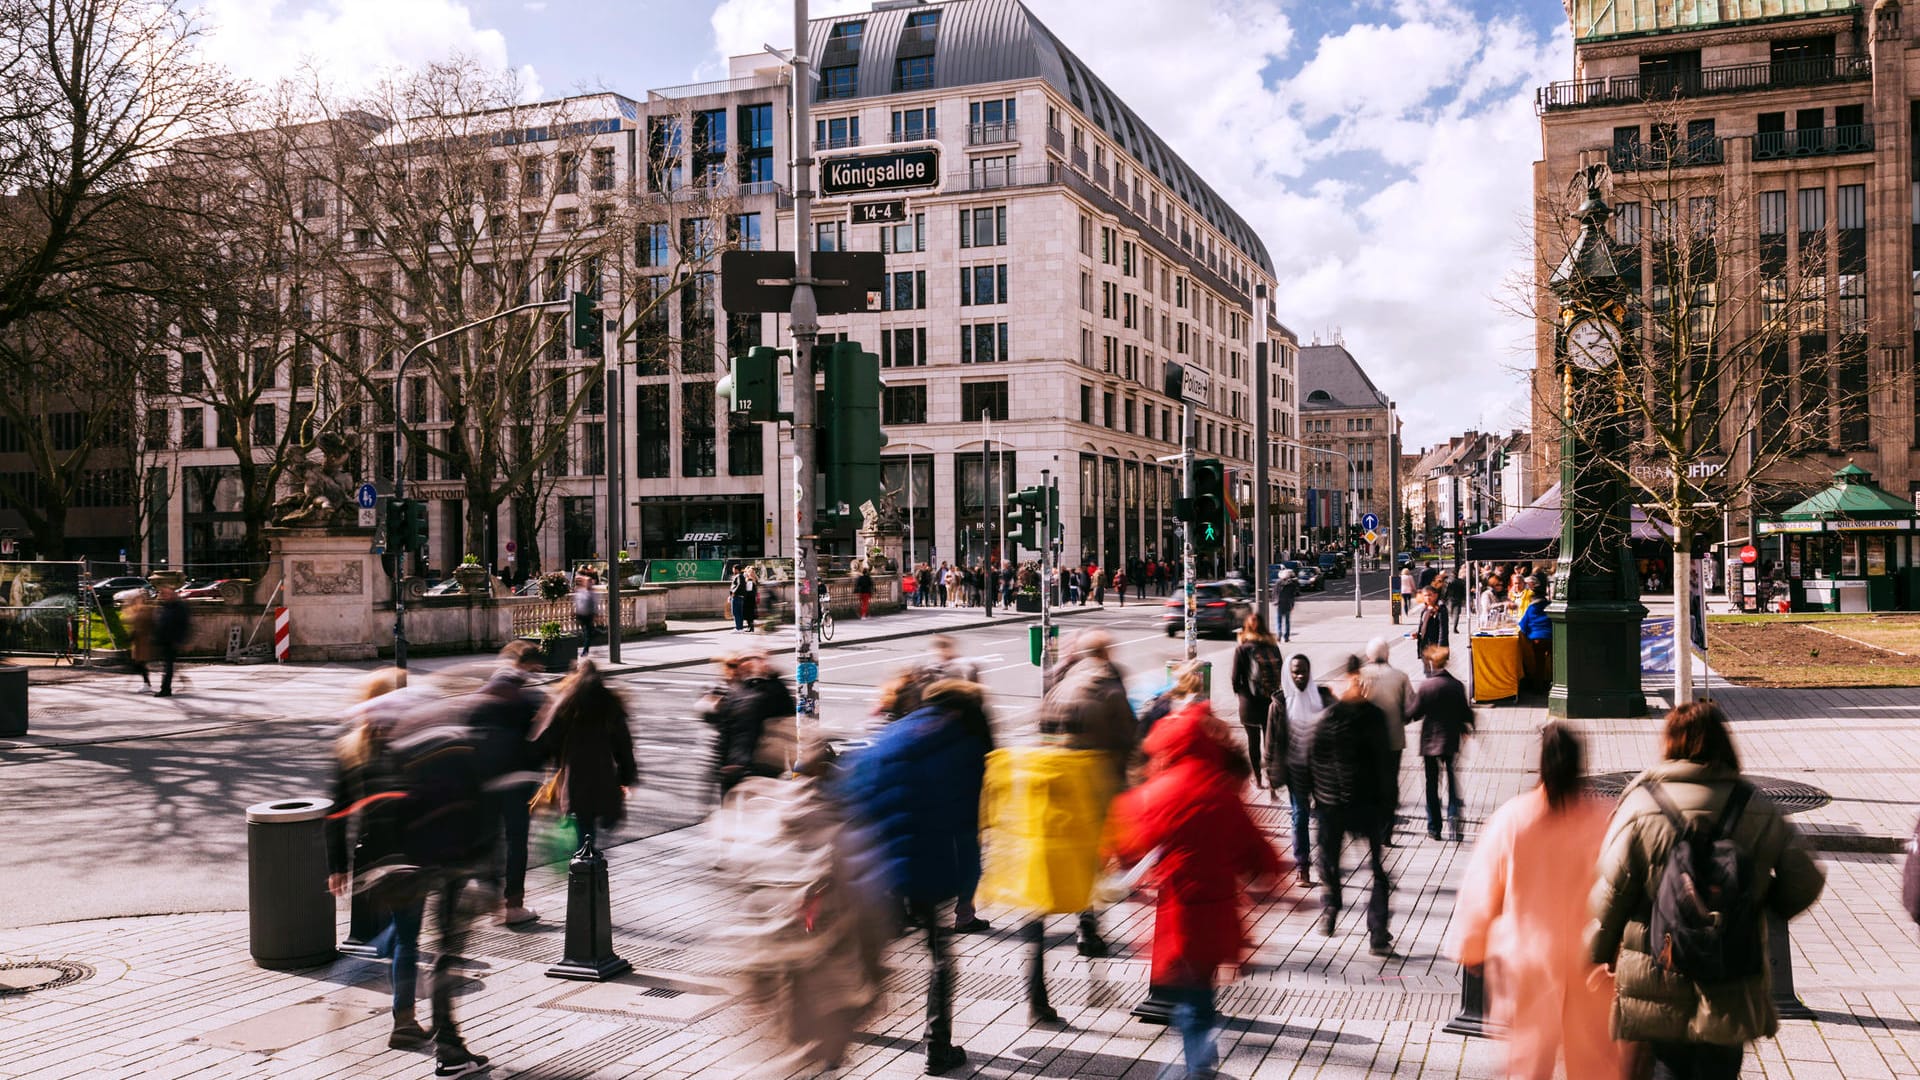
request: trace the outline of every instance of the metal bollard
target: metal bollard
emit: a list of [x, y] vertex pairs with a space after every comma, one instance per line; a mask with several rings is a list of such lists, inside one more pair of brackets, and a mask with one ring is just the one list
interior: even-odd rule
[[363, 891], [356, 888], [351, 893], [348, 936], [339, 946], [339, 952], [347, 955], [366, 958], [377, 958], [379, 953], [370, 942], [385, 929], [391, 914], [381, 909], [371, 901]]
[[1817, 1015], [1798, 998], [1794, 984], [1790, 937], [1787, 919], [1768, 917], [1768, 943], [1771, 995], [1776, 1012], [1781, 1020], [1813, 1020]]
[[294, 799], [257, 804], [246, 809], [248, 831], [250, 953], [260, 967], [277, 970], [309, 967], [327, 963], [337, 956], [335, 902], [327, 887], [328, 868], [324, 834], [325, 816], [333, 805], [328, 799]]
[[1171, 1022], [1174, 1003], [1165, 997], [1161, 988], [1150, 984], [1147, 997], [1140, 1002], [1131, 1012], [1132, 1017], [1143, 1023], [1167, 1027]]
[[605, 856], [588, 841], [570, 860], [568, 878], [568, 899], [563, 960], [546, 971], [549, 977], [586, 981], [606, 981], [630, 970], [631, 964], [614, 953], [611, 938], [609, 878]]
[[1441, 1029], [1446, 1033], [1475, 1037], [1492, 1038], [1501, 1035], [1500, 1027], [1487, 1017], [1484, 969], [1477, 967], [1462, 967], [1461, 1011]]
[[28, 734], [28, 673], [27, 668], [0, 662], [0, 736], [18, 736]]

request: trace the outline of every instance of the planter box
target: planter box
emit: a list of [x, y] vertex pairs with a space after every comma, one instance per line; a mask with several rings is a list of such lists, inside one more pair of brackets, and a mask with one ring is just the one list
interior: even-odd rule
[[571, 671], [577, 661], [582, 645], [580, 636], [576, 634], [566, 634], [546, 639], [531, 637], [520, 638], [541, 647], [544, 670], [553, 673], [565, 673]]
[[1014, 598], [1015, 602], [1014, 608], [1017, 612], [1038, 613], [1042, 610], [1040, 594], [1032, 594], [1016, 593]]

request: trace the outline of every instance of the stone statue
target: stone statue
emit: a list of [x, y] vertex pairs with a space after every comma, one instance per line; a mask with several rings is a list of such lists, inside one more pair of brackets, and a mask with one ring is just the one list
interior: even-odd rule
[[287, 492], [274, 503], [273, 520], [276, 525], [315, 527], [352, 523], [356, 518], [352, 481], [344, 467], [351, 450], [342, 436], [331, 432], [320, 435], [316, 445], [322, 460], [313, 461], [310, 450], [295, 450], [297, 456], [287, 464], [285, 472]]
[[862, 531], [868, 534], [897, 533], [904, 530], [904, 520], [897, 499], [900, 489], [882, 492], [878, 499], [861, 503], [863, 520]]

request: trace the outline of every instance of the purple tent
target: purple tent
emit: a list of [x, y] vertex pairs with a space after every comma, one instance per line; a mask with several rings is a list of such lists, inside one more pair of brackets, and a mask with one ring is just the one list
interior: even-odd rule
[[[1499, 526], [1467, 538], [1466, 557], [1472, 561], [1538, 561], [1556, 558], [1562, 530], [1561, 487], [1557, 482], [1530, 505], [1520, 510]], [[1642, 556], [1658, 556], [1670, 553], [1672, 530], [1663, 523], [1650, 521], [1642, 510], [1636, 507], [1631, 511], [1631, 528], [1635, 553]]]

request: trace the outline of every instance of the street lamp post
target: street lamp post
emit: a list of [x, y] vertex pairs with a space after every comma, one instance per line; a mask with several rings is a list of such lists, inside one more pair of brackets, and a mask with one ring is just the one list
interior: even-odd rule
[[1637, 575], [1633, 572], [1626, 492], [1609, 459], [1621, 452], [1623, 440], [1614, 383], [1621, 377], [1621, 353], [1630, 346], [1622, 325], [1621, 278], [1604, 228], [1611, 212], [1600, 192], [1601, 165], [1587, 169], [1588, 194], [1573, 215], [1581, 232], [1548, 283], [1561, 307], [1557, 339], [1562, 379], [1562, 535], [1548, 615], [1553, 627], [1553, 683], [1549, 698], [1549, 714], [1569, 718], [1620, 718], [1645, 716], [1646, 704], [1640, 674], [1640, 630], [1647, 609], [1639, 603]]

